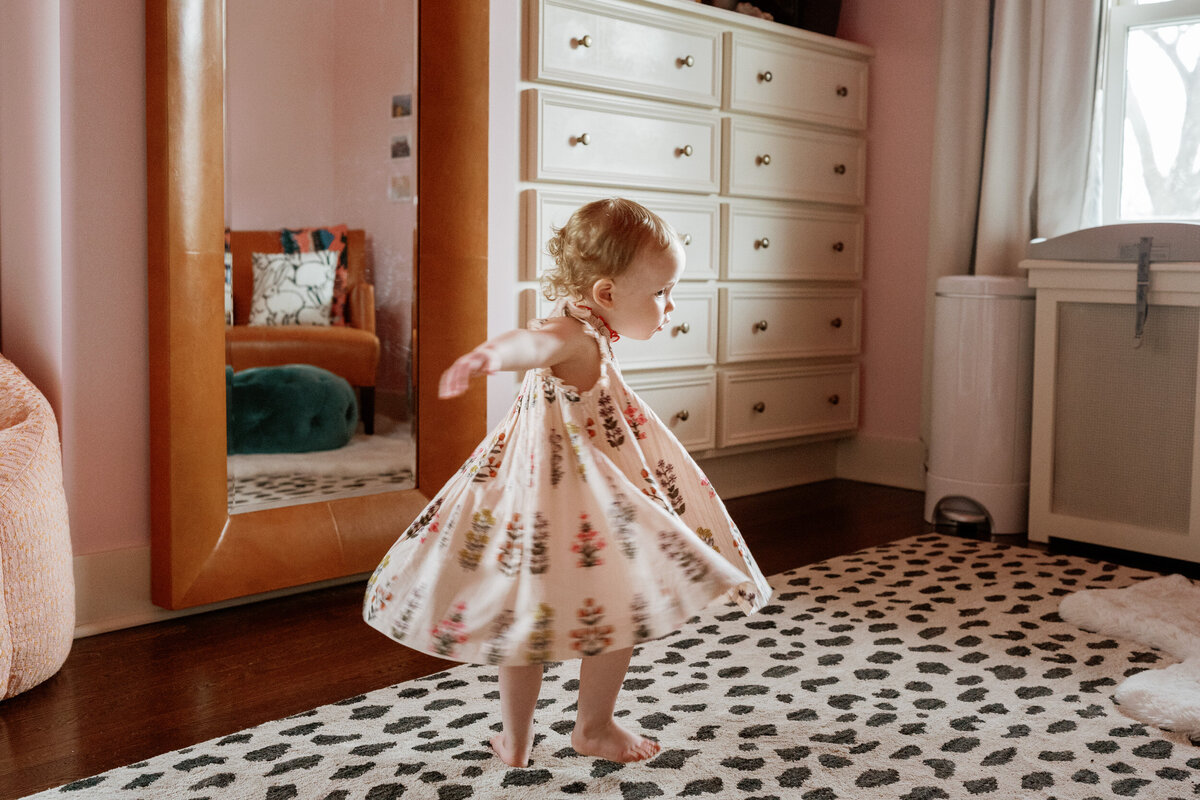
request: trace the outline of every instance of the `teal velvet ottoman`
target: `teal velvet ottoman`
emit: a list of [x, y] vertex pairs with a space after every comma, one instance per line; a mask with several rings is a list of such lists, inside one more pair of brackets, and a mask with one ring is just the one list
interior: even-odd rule
[[336, 449], [345, 446], [353, 435], [359, 418], [354, 390], [346, 380], [326, 370], [310, 365], [292, 365], [250, 368], [235, 373], [230, 365], [226, 367], [227, 431], [227, 454], [311, 452]]

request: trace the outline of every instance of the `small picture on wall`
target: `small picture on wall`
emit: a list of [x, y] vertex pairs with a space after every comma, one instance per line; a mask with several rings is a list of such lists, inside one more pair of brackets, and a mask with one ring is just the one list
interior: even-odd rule
[[389, 175], [388, 192], [389, 201], [398, 202], [410, 201], [412, 198], [412, 183], [409, 175], [399, 174]]
[[409, 139], [407, 134], [399, 134], [391, 136], [391, 158], [395, 159], [400, 158], [408, 158], [411, 154]]
[[411, 94], [398, 94], [392, 96], [391, 113], [391, 117], [406, 117], [412, 115], [412, 98]]

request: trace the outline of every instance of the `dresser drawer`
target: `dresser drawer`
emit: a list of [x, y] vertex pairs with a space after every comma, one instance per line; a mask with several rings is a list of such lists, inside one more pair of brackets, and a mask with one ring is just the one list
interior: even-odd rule
[[543, 0], [531, 14], [531, 79], [570, 84], [711, 107], [720, 104], [721, 81], [720, 64], [722, 44], [719, 30], [695, 23], [676, 13], [664, 13], [619, 2], [584, 0]]
[[863, 217], [859, 214], [832, 213], [789, 204], [736, 201], [722, 206], [724, 233], [722, 259], [723, 277], [733, 280], [768, 280], [791, 279], [824, 280], [858, 280], [862, 274]]
[[528, 137], [527, 163], [530, 180], [575, 182], [708, 193], [718, 191], [719, 135], [717, 113], [696, 111], [641, 101], [616, 101], [595, 95], [556, 93], [533, 90], [526, 92], [532, 135]]
[[866, 127], [868, 66], [866, 61], [816, 52], [791, 44], [741, 31], [726, 33], [726, 59], [727, 69], [725, 103], [728, 109], [860, 130]]
[[850, 431], [856, 427], [858, 412], [858, 366], [853, 364], [785, 369], [741, 371], [722, 370], [719, 377], [719, 405], [721, 417], [718, 445], [723, 447], [823, 433]]
[[726, 194], [854, 205], [862, 205], [865, 199], [865, 141], [857, 136], [817, 132], [780, 123], [726, 118], [723, 182]]
[[802, 289], [756, 286], [721, 289], [722, 330], [720, 356], [722, 362], [821, 356], [850, 355], [859, 352], [860, 336], [861, 293], [856, 289]]
[[[672, 195], [655, 195], [621, 192], [621, 196], [640, 203], [661, 216], [676, 230], [684, 244], [686, 264], [683, 280], [716, 279], [720, 236], [719, 205], [715, 199]], [[525, 209], [526, 255], [522, 279], [535, 280], [540, 272], [552, 265], [552, 260], [546, 252], [546, 243], [553, 234], [553, 228], [561, 227], [575, 210], [586, 203], [614, 196], [612, 191], [593, 191], [585, 192], [536, 189], [525, 192]]]
[[664, 423], [686, 448], [693, 451], [707, 450], [716, 447], [716, 373], [677, 373], [667, 376], [628, 376], [627, 382]]
[[715, 290], [705, 287], [692, 287], [680, 285], [672, 292], [675, 305], [669, 326], [648, 340], [635, 340], [625, 336], [616, 343], [613, 348], [622, 369], [691, 366], [701, 366], [715, 363], [717, 348], [717, 299]]

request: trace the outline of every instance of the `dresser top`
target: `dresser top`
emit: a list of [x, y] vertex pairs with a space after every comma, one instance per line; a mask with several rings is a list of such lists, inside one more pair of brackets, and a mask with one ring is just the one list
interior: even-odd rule
[[[870, 59], [875, 51], [869, 46], [736, 12], [702, 4], [693, 0], [624, 0], [628, 4], [684, 14], [697, 18], [707, 19], [725, 27], [753, 31], [793, 42], [803, 42], [811, 48], [839, 55]], [[606, 0], [606, 4], [611, 4], [611, 0]]]

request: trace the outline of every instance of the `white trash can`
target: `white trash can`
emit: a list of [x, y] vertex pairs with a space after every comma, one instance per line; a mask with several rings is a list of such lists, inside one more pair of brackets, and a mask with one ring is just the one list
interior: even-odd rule
[[991, 535], [1027, 532], [1035, 295], [1024, 277], [980, 276], [945, 276], [936, 284], [929, 460], [927, 464], [925, 518], [930, 523], [986, 526]]

